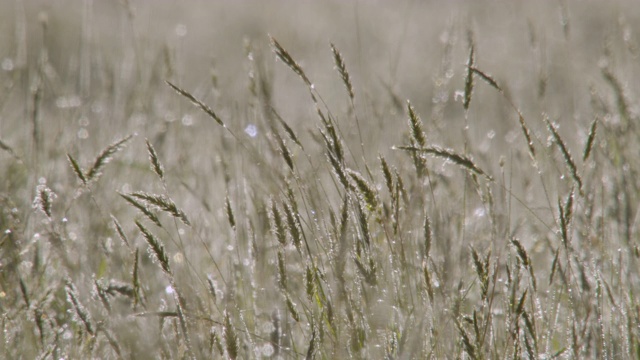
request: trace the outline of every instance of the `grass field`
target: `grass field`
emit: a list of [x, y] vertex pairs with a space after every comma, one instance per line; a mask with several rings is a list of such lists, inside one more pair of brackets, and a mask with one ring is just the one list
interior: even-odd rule
[[172, 359], [176, 358], [373, 359], [638, 359], [640, 353], [640, 9], [633, 1], [364, 1], [157, 1], [14, 1], [0, 3], [0, 353], [7, 359]]

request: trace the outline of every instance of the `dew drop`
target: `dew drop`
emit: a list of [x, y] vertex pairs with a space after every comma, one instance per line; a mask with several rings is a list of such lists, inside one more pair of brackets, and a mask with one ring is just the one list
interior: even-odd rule
[[484, 207], [478, 207], [474, 212], [474, 216], [480, 218], [485, 216], [486, 215], [486, 211]]
[[182, 125], [185, 126], [192, 126], [193, 124], [193, 118], [189, 115], [184, 115], [181, 120]]
[[261, 351], [263, 356], [268, 357], [272, 356], [274, 353], [274, 347], [270, 344], [266, 343], [268, 344], [263, 345]]
[[9, 58], [4, 58], [1, 65], [3, 71], [12, 71], [14, 68], [14, 64], [13, 60]]
[[77, 136], [80, 139], [87, 139], [89, 137], [89, 133], [86, 128], [82, 128], [78, 131]]
[[258, 131], [256, 126], [252, 124], [249, 124], [244, 130], [245, 133], [251, 137], [254, 138], [257, 136]]
[[177, 36], [182, 37], [186, 36], [187, 32], [187, 26], [183, 24], [178, 24], [175, 29], [175, 32]]

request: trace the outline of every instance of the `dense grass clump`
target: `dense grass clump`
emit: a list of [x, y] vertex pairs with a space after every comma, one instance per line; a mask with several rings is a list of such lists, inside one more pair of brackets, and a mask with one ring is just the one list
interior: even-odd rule
[[640, 134], [638, 109], [640, 10], [633, 2], [457, 2], [436, 6], [416, 2], [234, 2], [150, 5], [145, 2], [97, 2], [42, 4], [18, 1], [1, 4], [0, 66], [0, 353], [7, 358], [116, 358], [437, 359], [568, 358], [632, 359], [640, 357]]

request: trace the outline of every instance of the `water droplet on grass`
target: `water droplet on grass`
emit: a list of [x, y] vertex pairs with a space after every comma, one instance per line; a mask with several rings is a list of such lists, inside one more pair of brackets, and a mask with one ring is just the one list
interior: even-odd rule
[[256, 126], [252, 124], [249, 124], [244, 130], [244, 132], [248, 135], [253, 138], [257, 136], [258, 131]]
[[182, 37], [186, 36], [187, 32], [187, 26], [183, 24], [178, 24], [175, 29], [175, 32], [177, 36]]
[[187, 127], [193, 125], [193, 118], [189, 115], [184, 115], [181, 120], [182, 125], [187, 126]]
[[82, 128], [78, 131], [77, 136], [80, 139], [87, 139], [89, 137], [89, 133], [86, 128]]
[[7, 71], [11, 71], [14, 69], [14, 65], [13, 60], [9, 58], [4, 58], [6, 59], [3, 59], [1, 67], [2, 67], [2, 70]]
[[263, 345], [261, 349], [261, 352], [263, 356], [268, 357], [272, 356], [274, 353], [274, 347], [270, 344], [266, 343], [268, 344]]

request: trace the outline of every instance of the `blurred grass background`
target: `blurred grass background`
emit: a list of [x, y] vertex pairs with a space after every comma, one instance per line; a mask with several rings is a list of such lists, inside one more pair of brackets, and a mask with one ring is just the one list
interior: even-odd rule
[[[532, 308], [551, 345], [538, 347], [539, 356], [633, 358], [637, 353], [638, 227], [638, 112], [640, 37], [640, 7], [633, 1], [153, 1], [14, 1], [0, 3], [0, 141], [2, 259], [1, 296], [4, 353], [11, 357], [201, 357], [211, 353], [231, 357], [222, 312], [228, 310], [241, 329], [269, 337], [272, 311], [288, 312], [276, 287], [276, 251], [295, 252], [278, 246], [270, 234], [269, 203], [284, 193], [284, 178], [294, 182], [298, 199], [304, 206], [305, 232], [315, 239], [317, 253], [288, 266], [298, 283], [289, 291], [303, 293], [301, 275], [313, 260], [333, 266], [332, 253], [324, 247], [348, 191], [340, 187], [327, 163], [316, 109], [302, 80], [271, 52], [269, 35], [277, 39], [302, 67], [321, 97], [321, 108], [339, 124], [342, 140], [350, 152], [347, 166], [367, 175], [386, 207], [391, 207], [376, 157], [383, 156], [405, 179], [409, 201], [403, 206], [405, 241], [419, 238], [425, 214], [433, 218], [438, 244], [430, 261], [407, 250], [411, 265], [397, 270], [415, 281], [425, 261], [438, 275], [442, 297], [434, 304], [409, 306], [389, 295], [378, 305], [368, 304], [366, 292], [407, 295], [414, 290], [425, 298], [424, 285], [399, 290], [393, 269], [395, 250], [377, 254], [382, 274], [378, 289], [361, 284], [351, 289], [368, 326], [367, 346], [349, 348], [333, 333], [313, 355], [325, 358], [394, 356], [402, 358], [471, 356], [452, 320], [477, 309], [488, 319], [493, 310], [479, 300], [468, 248], [492, 251], [494, 284], [505, 299], [523, 289], [505, 280], [517, 257], [509, 257], [509, 239], [516, 235], [530, 253], [542, 283], [555, 272], [558, 255], [558, 210], [575, 187], [542, 117], [546, 113], [579, 164], [587, 194], [576, 199], [575, 250], [567, 255], [568, 281], [545, 284], [551, 293], [529, 288]], [[131, 283], [134, 259], [115, 232], [110, 214], [119, 219], [135, 248], [148, 248], [132, 222], [141, 216], [117, 194], [139, 190], [168, 195], [189, 215], [192, 228], [176, 223], [156, 231], [163, 238], [188, 308], [218, 323], [191, 325], [193, 332], [213, 330], [193, 336], [195, 351], [152, 320], [130, 317], [133, 312], [169, 311], [176, 303], [159, 268], [141, 250], [140, 267], [146, 301], [143, 310], [126, 297], [106, 313], [95, 294], [104, 280]], [[445, 160], [428, 162], [434, 179], [416, 178], [409, 155], [391, 148], [408, 142], [407, 99], [421, 116], [428, 142], [467, 154], [497, 181], [483, 187]], [[469, 112], [462, 108], [470, 42], [475, 44], [476, 66], [497, 81], [524, 116], [539, 148], [538, 168], [532, 167], [516, 112], [499, 92], [477, 77]], [[297, 170], [288, 173], [263, 106], [267, 92], [272, 106], [300, 137], [304, 150], [290, 142]], [[130, 134], [138, 135], [105, 167], [103, 177], [88, 188], [80, 184], [68, 161], [69, 154], [87, 170], [101, 150]], [[288, 351], [278, 355], [295, 358], [306, 354], [313, 329], [314, 310], [306, 310], [307, 324], [289, 331]], [[520, 354], [501, 342], [510, 342], [495, 318], [489, 322], [496, 338], [477, 345], [477, 352], [494, 357]], [[68, 295], [77, 292], [108, 340], [82, 330]], [[223, 129], [165, 84], [168, 79], [212, 107], [232, 132]], [[332, 43], [342, 52], [355, 89], [355, 108], [351, 107], [328, 44]], [[46, 185], [57, 195], [51, 217], [33, 210], [38, 185]], [[429, 333], [406, 353], [389, 351], [392, 335], [406, 338], [413, 328]], [[166, 182], [156, 181], [149, 167], [145, 137], [155, 147], [166, 170]], [[385, 227], [393, 216], [381, 210], [368, 213], [374, 237], [391, 241]], [[604, 290], [590, 288], [602, 278], [610, 283], [611, 310], [594, 319]], [[599, 125], [592, 161], [579, 162], [594, 117]], [[262, 338], [241, 334], [244, 357], [261, 356], [255, 348]], [[207, 298], [206, 274], [217, 278], [224, 300]], [[229, 227], [226, 201], [236, 210], [237, 230]], [[486, 218], [488, 188], [495, 197], [490, 220]], [[560, 326], [544, 312], [556, 305]], [[333, 272], [322, 282], [333, 296]], [[207, 342], [228, 346], [220, 353], [207, 348]], [[430, 326], [411, 317], [431, 313]], [[352, 264], [348, 272], [355, 282], [364, 283]], [[364, 142], [361, 152], [355, 116], [360, 121]], [[351, 327], [336, 299], [337, 316]], [[468, 285], [476, 295], [455, 297]], [[569, 335], [551, 336], [556, 325]], [[580, 288], [580, 302], [567, 294]], [[255, 138], [244, 131], [255, 125]], [[357, 221], [355, 206], [349, 221]], [[463, 305], [452, 311], [454, 299]], [[603, 344], [589, 336], [604, 337]]]

